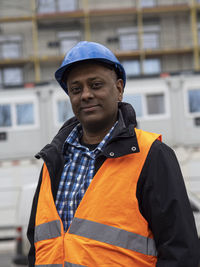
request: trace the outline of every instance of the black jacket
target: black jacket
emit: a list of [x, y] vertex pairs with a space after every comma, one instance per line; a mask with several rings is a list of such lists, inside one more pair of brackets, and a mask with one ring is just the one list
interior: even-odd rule
[[[190, 206], [185, 187], [180, 168], [173, 150], [163, 143], [157, 140], [152, 145], [145, 162], [141, 173], [138, 182], [136, 195], [141, 213], [148, 222], [149, 226], [153, 233], [158, 254], [157, 267], [197, 267], [199, 259], [199, 244], [193, 216]], [[105, 160], [110, 157], [110, 152], [114, 152], [114, 157], [118, 157], [132, 153], [140, 153], [134, 129], [136, 126], [136, 120], [135, 113], [131, 105], [124, 103], [119, 103], [119, 114], [118, 123], [113, 132], [112, 137], [107, 144], [101, 154], [99, 154], [95, 162], [95, 174]], [[55, 200], [64, 164], [64, 159], [62, 153], [63, 144], [66, 138], [78, 122], [75, 117], [65, 123], [53, 140], [51, 144], [46, 145], [35, 157], [42, 158], [46, 164], [50, 174], [52, 190], [53, 196]], [[29, 254], [29, 267], [33, 267], [35, 260], [34, 237], [35, 216], [42, 175], [40, 175], [38, 184], [34, 198], [32, 208], [27, 235], [31, 244], [31, 248]], [[136, 147], [135, 152], [130, 148]]]

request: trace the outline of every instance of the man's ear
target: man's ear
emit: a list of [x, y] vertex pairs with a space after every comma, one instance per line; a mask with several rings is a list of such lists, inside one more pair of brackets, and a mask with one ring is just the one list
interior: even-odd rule
[[116, 82], [116, 84], [118, 91], [119, 95], [118, 93], [118, 101], [121, 102], [123, 98], [123, 94], [124, 88], [123, 80], [122, 79], [118, 79]]

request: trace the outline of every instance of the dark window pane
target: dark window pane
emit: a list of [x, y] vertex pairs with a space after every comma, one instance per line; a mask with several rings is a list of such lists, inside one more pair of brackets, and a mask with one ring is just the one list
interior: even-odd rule
[[0, 108], [0, 127], [7, 127], [11, 126], [11, 106], [8, 104], [2, 105], [1, 103]]
[[34, 115], [33, 108], [34, 110], [33, 103], [28, 103], [26, 104], [17, 104], [16, 107], [17, 121], [17, 125], [27, 125], [34, 124]]
[[189, 103], [189, 111], [192, 113], [196, 112], [200, 112], [200, 90], [190, 90], [188, 91]]
[[165, 113], [165, 109], [164, 96], [163, 94], [156, 94], [154, 95], [147, 95], [147, 110], [148, 114], [161, 114]]

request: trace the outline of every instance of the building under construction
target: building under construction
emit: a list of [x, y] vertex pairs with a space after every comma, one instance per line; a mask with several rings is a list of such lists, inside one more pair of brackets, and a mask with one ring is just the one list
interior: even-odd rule
[[166, 73], [174, 74], [184, 72], [198, 72], [200, 68], [199, 57], [200, 23], [200, 1], [194, 0], [126, 0], [122, 1], [118, 0], [103, 1], [93, 0], [22, 0], [18, 1], [6, 0], [1, 0], [0, 7], [0, 84], [3, 89], [13, 86], [26, 86], [31, 83], [35, 84], [52, 81], [54, 71], [59, 65], [65, 52], [80, 40], [87, 40], [99, 42], [107, 46], [116, 53], [117, 57], [122, 61], [129, 77], [158, 75]]
[[79, 41], [84, 40], [99, 42], [110, 48], [124, 65], [128, 79], [125, 91], [124, 100], [133, 104], [136, 110], [139, 126], [145, 130], [163, 133], [163, 141], [176, 149], [184, 172], [184, 177], [195, 177], [196, 181], [199, 176], [200, 144], [200, 31], [200, 1], [194, 0], [100, 0], [21, 0], [17, 1], [9, 0], [0, 0], [0, 7], [0, 161], [17, 159], [32, 158], [34, 154], [40, 150], [42, 146], [49, 142], [66, 118], [70, 117], [72, 113], [68, 98], [55, 82], [54, 72], [60, 65], [65, 53]]

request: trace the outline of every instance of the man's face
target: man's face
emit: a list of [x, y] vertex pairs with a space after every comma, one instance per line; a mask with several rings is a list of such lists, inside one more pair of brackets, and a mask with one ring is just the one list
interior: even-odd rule
[[97, 63], [88, 63], [83, 63], [73, 68], [68, 75], [67, 82], [68, 92], [74, 114], [81, 123], [84, 129], [88, 129], [95, 132], [96, 131], [109, 128], [113, 125], [117, 118], [118, 105], [118, 101], [122, 101], [123, 87], [123, 82], [121, 79], [117, 79], [115, 72]]

